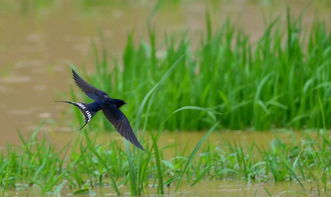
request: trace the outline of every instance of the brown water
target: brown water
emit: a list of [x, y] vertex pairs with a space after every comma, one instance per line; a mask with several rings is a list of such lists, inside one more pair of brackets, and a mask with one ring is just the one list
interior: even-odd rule
[[[201, 150], [208, 146], [213, 147], [221, 147], [225, 149], [230, 145], [234, 145], [242, 147], [245, 149], [253, 148], [251, 146], [256, 146], [261, 150], [267, 150], [271, 148], [273, 140], [278, 139], [287, 144], [292, 145], [300, 144], [303, 140], [308, 138], [317, 139], [317, 131], [303, 131], [297, 132], [289, 130], [277, 130], [273, 131], [267, 131], [263, 132], [253, 131], [214, 131], [202, 145]], [[170, 160], [179, 155], [189, 155], [206, 133], [206, 131], [191, 131], [189, 132], [164, 132], [159, 136], [158, 144], [159, 149], [162, 149], [162, 155], [165, 160]], [[85, 140], [84, 134], [77, 132], [56, 132], [42, 132], [43, 136], [47, 139], [47, 141], [54, 145], [57, 150], [63, 150], [64, 147], [75, 145], [78, 140], [84, 144]], [[124, 142], [128, 142], [124, 138], [117, 133], [101, 132], [96, 133], [89, 133], [89, 137], [94, 140], [99, 144], [104, 145], [105, 147], [111, 143], [116, 143], [117, 147], [121, 147], [124, 151]], [[145, 132], [144, 137], [144, 143], [145, 147], [151, 147], [152, 141], [150, 134], [151, 133]]]
[[[245, 196], [249, 197], [253, 196], [257, 197], [274, 196], [284, 197], [307, 196], [330, 196], [331, 194], [329, 191], [325, 192], [320, 191], [320, 187], [315, 184], [308, 184], [304, 185], [305, 189], [303, 189], [300, 185], [292, 183], [284, 183], [272, 184], [268, 183], [254, 184], [247, 184], [238, 182], [224, 181], [206, 181], [192, 187], [181, 188], [184, 191], [178, 192], [174, 192], [169, 189], [164, 191], [167, 193], [163, 196], [197, 196], [220, 197], [224, 196], [229, 197], [240, 197]], [[110, 187], [106, 186], [107, 187], [96, 188], [93, 190], [83, 193], [77, 196], [85, 197], [90, 196], [116, 196], [116, 194]], [[27, 191], [18, 191], [6, 193], [6, 194], [2, 196], [38, 196], [41, 194], [36, 190], [32, 189]], [[61, 196], [73, 196], [73, 192], [64, 191], [60, 191]], [[162, 196], [154, 194], [154, 190], [150, 189], [152, 190], [146, 192], [146, 194], [141, 196]], [[122, 192], [126, 188], [121, 188], [122, 196], [130, 196], [130, 192]], [[58, 193], [50, 193], [49, 196], [58, 196]]]
[[[214, 146], [221, 146], [227, 144], [234, 144], [244, 146], [255, 144], [261, 148], [268, 148], [273, 140], [277, 138], [280, 139], [286, 143], [292, 143], [296, 144], [306, 136], [312, 137], [316, 136], [316, 132], [307, 131], [295, 132], [288, 130], [280, 130], [276, 131], [263, 132], [249, 131], [216, 131], [212, 133], [204, 144], [208, 144]], [[174, 156], [171, 151], [192, 151], [193, 148], [206, 133], [205, 131], [194, 132], [193, 130], [189, 132], [165, 132], [161, 134], [158, 143], [159, 147], [174, 146], [176, 148], [169, 148], [168, 155], [170, 157]], [[82, 136], [81, 133], [73, 132], [48, 132], [44, 134], [47, 139], [59, 149], [63, 147], [63, 145], [74, 143], [78, 136]], [[97, 140], [98, 143], [107, 145], [108, 143], [113, 141], [119, 145], [122, 145], [125, 140], [117, 133], [99, 133], [95, 134], [91, 133], [90, 136]], [[150, 134], [145, 133], [146, 139], [151, 144]]]
[[[71, 77], [69, 64], [74, 64], [79, 68], [84, 67], [92, 71], [94, 58], [91, 45], [92, 41], [98, 43], [100, 32], [104, 35], [108, 49], [113, 57], [119, 59], [129, 32], [133, 31], [138, 41], [146, 36], [147, 22], [152, 15], [152, 11], [156, 1], [144, 1], [124, 3], [117, 3], [101, 6], [84, 6], [76, 1], [70, 1], [60, 0], [43, 7], [35, 8], [31, 5], [23, 6], [18, 2], [32, 2], [30, 1], [21, 1], [1, 0], [0, 5], [0, 121], [0, 146], [19, 143], [16, 130], [20, 130], [24, 135], [28, 135], [41, 121], [47, 120], [42, 130], [50, 141], [59, 147], [75, 139], [78, 134], [69, 129], [63, 119], [73, 118], [61, 113], [67, 110], [64, 105], [55, 104], [54, 100], [69, 98], [69, 91], [73, 84]], [[283, 0], [279, 1], [265, 0], [236, 0], [230, 1], [220, 0], [218, 1], [195, 1], [182, 3], [175, 6], [167, 5], [160, 9], [150, 21], [159, 34], [175, 32], [189, 31], [190, 36], [198, 38], [204, 31], [205, 11], [209, 9], [215, 26], [219, 25], [229, 18], [248, 33], [255, 40], [261, 35], [268, 21], [278, 15], [284, 15], [288, 3], [294, 14], [298, 15], [301, 11], [306, 10], [303, 19], [305, 25], [311, 25], [314, 16], [324, 20], [329, 24], [331, 17], [331, 6], [328, 0], [315, 1], [305, 0]], [[290, 193], [282, 193], [287, 190], [293, 190], [301, 191], [298, 186], [285, 184], [279, 185], [266, 184], [252, 185], [244, 185], [240, 183], [222, 182], [204, 182], [193, 188], [188, 188], [187, 192], [176, 194], [172, 193], [169, 195], [196, 196], [266, 196], [265, 187], [273, 194], [284, 196], [297, 196]], [[276, 136], [287, 140], [299, 139], [299, 134], [284, 132], [221, 132], [212, 134], [208, 143], [216, 144], [225, 142], [250, 143], [254, 141], [262, 146], [266, 146]], [[166, 133], [161, 136], [160, 146], [174, 143], [189, 149], [196, 144], [205, 132], [191, 132], [189, 136], [185, 133]], [[110, 140], [122, 140], [118, 134], [101, 134], [106, 142]], [[6, 196], [21, 195], [27, 195], [34, 196], [34, 190], [26, 192], [7, 193]], [[107, 196], [111, 194], [107, 188], [103, 188], [101, 193]]]

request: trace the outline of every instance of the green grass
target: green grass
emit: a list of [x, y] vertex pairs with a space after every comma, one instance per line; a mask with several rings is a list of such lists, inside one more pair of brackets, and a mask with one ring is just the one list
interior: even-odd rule
[[[322, 130], [312, 137], [308, 135], [300, 140], [287, 143], [279, 139], [273, 140], [268, 147], [262, 148], [252, 144], [244, 145], [225, 143], [221, 147], [208, 144], [203, 145], [209, 134], [216, 128], [216, 124], [195, 147], [191, 152], [183, 153], [175, 146], [158, 147], [158, 137], [151, 133], [150, 141], [144, 144], [146, 152], [128, 148], [123, 148], [115, 143], [100, 144], [96, 142], [96, 138], [91, 138], [85, 133], [73, 143], [57, 150], [43, 138], [37, 138], [37, 131], [28, 139], [23, 138], [20, 146], [9, 146], [1, 151], [0, 160], [0, 185], [2, 191], [23, 190], [36, 190], [42, 193], [51, 192], [56, 193], [71, 192], [78, 193], [97, 190], [97, 188], [105, 186], [118, 195], [128, 191], [133, 195], [140, 195], [146, 193], [165, 193], [165, 189], [172, 191], [181, 190], [183, 186], [189, 185], [193, 186], [204, 180], [222, 180], [255, 183], [292, 182], [301, 185], [303, 191], [309, 192], [312, 183], [321, 193], [330, 191], [328, 187], [330, 180], [331, 172], [329, 168], [331, 161], [331, 139], [328, 133]], [[176, 156], [169, 158], [164, 156], [166, 151], [174, 151]]]
[[[161, 39], [153, 30], [149, 30], [149, 40], [144, 40], [138, 43], [134, 41], [134, 35], [130, 34], [125, 47], [121, 61], [110, 60], [111, 54], [107, 49], [107, 42], [99, 50], [95, 46], [95, 72], [87, 74], [79, 69], [80, 73], [91, 83], [109, 93], [111, 97], [124, 99], [128, 104], [122, 108], [132, 121], [140, 117], [143, 121], [137, 121], [137, 128], [142, 128], [144, 122], [147, 130], [159, 129], [160, 125], [164, 125], [164, 130], [202, 130], [210, 128], [216, 121], [221, 121], [221, 128], [230, 129], [244, 129], [267, 130], [274, 128], [291, 128], [296, 129], [319, 128], [331, 128], [331, 122], [324, 119], [331, 116], [331, 35], [323, 23], [317, 21], [311, 27], [303, 29], [301, 19], [292, 19], [288, 13], [285, 26], [278, 20], [273, 21], [258, 40], [253, 42], [243, 31], [237, 29], [229, 22], [216, 30], [212, 29], [210, 21], [207, 16], [206, 30], [202, 39], [193, 41], [188, 35], [179, 36], [169, 35]], [[145, 96], [180, 57], [182, 57], [175, 69], [153, 95], [153, 102], [147, 115], [145, 107], [140, 113], [140, 106]], [[112, 128], [102, 116], [97, 116], [90, 124], [92, 128], [96, 128], [108, 130]], [[82, 93], [76, 89], [73, 93], [76, 97]], [[77, 114], [76, 119], [81, 122], [81, 116]], [[91, 101], [85, 98], [86, 103]], [[187, 109], [182, 111], [178, 109]]]

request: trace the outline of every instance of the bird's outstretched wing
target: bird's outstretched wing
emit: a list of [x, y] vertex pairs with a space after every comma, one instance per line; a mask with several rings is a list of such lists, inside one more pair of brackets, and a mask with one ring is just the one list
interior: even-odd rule
[[79, 108], [83, 114], [85, 119], [85, 123], [84, 124], [80, 129], [83, 129], [86, 125], [92, 118], [96, 113], [97, 112], [90, 111], [86, 105], [87, 104], [77, 102], [65, 101], [58, 101], [56, 102], [61, 102], [71, 104]]
[[112, 105], [106, 105], [106, 106], [102, 108], [102, 110], [107, 119], [112, 123], [115, 128], [122, 136], [133, 144], [137, 147], [143, 150], [144, 150], [143, 146], [140, 143], [136, 137], [128, 120], [126, 117], [116, 106]]
[[106, 93], [96, 88], [89, 84], [84, 80], [73, 70], [72, 71], [73, 77], [75, 81], [75, 82], [80, 89], [89, 97], [94, 100], [98, 100], [102, 95], [106, 95]]

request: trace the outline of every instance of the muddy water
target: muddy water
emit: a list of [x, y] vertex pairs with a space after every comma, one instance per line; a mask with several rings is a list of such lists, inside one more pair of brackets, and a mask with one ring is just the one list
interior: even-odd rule
[[[308, 184], [304, 185], [304, 190], [300, 185], [292, 183], [266, 184], [247, 184], [238, 182], [224, 181], [206, 181], [192, 187], [180, 188], [184, 191], [175, 192], [170, 189], [165, 190], [166, 195], [156, 195], [159, 196], [186, 196], [188, 197], [195, 196], [222, 197], [220, 196], [232, 197], [253, 196], [257, 197], [274, 196], [292, 197], [297, 196], [330, 196], [331, 194], [329, 191], [325, 192], [321, 192], [316, 184]], [[95, 188], [92, 190], [78, 195], [82, 197], [93, 196], [116, 196], [116, 193], [109, 187], [103, 187], [99, 188]], [[4, 196], [38, 196], [40, 193], [36, 190], [32, 189], [27, 191], [20, 191], [10, 192], [3, 195]], [[61, 191], [57, 193], [51, 193], [46, 196], [59, 196], [59, 193], [62, 195], [60, 196], [73, 196], [73, 192]], [[146, 192], [147, 194], [141, 196], [156, 196], [155, 192], [151, 189], [151, 190]], [[125, 192], [125, 188], [122, 188], [120, 192], [122, 192], [122, 196], [130, 196], [130, 192]]]
[[[234, 145], [239, 145], [245, 148], [254, 144], [255, 145], [262, 149], [266, 149], [270, 148], [272, 141], [277, 138], [288, 144], [298, 144], [303, 139], [307, 137], [316, 138], [316, 132], [312, 131], [307, 131], [295, 132], [288, 130], [279, 130], [277, 131], [268, 131], [264, 132], [248, 131], [216, 131], [210, 135], [207, 141], [202, 146], [211, 145], [212, 147], [219, 146], [225, 146], [229, 144]], [[196, 131], [191, 131], [189, 132], [164, 132], [161, 134], [158, 142], [159, 148], [164, 150], [164, 154], [165, 159], [170, 159], [179, 154], [189, 154], [206, 133], [205, 131], [194, 132]], [[48, 141], [54, 145], [59, 150], [63, 148], [66, 145], [74, 144], [77, 139], [84, 140], [83, 134], [76, 132], [47, 132], [43, 134]], [[107, 145], [112, 142], [113, 142], [120, 146], [124, 149], [124, 138], [117, 133], [112, 133], [101, 132], [97, 133], [90, 133], [89, 136], [93, 139], [95, 139], [97, 143]], [[149, 133], [145, 133], [144, 144], [152, 144], [151, 138]]]
[[41, 120], [48, 120], [48, 125], [60, 130], [66, 126], [64, 119], [69, 119], [73, 117], [59, 115], [67, 109], [62, 105], [55, 104], [53, 100], [69, 98], [69, 91], [73, 84], [68, 65], [73, 63], [79, 68], [83, 67], [93, 71], [93, 56], [91, 44], [93, 41], [97, 42], [101, 31], [105, 38], [105, 43], [113, 57], [119, 59], [125, 43], [128, 32], [135, 32], [138, 41], [146, 35], [146, 27], [147, 21], [151, 22], [160, 34], [188, 30], [192, 36], [200, 36], [204, 30], [205, 10], [209, 10], [216, 26], [220, 24], [229, 18], [253, 37], [257, 38], [262, 32], [265, 27], [265, 22], [277, 15], [284, 14], [287, 1], [296, 15], [305, 10], [303, 18], [305, 24], [310, 25], [314, 15], [325, 20], [331, 20], [330, 4], [327, 0], [315, 1], [306, 0], [276, 1], [241, 0], [229, 1], [188, 1], [175, 5], [163, 5], [154, 15], [152, 11], [156, 1], [132, 3], [136, 1], [126, 1], [126, 3], [115, 3], [108, 5], [85, 5], [79, 1], [52, 1], [48, 4], [39, 6], [19, 2], [35, 2], [33, 1], [17, 1], [3, 0], [0, 5], [0, 112], [0, 130], [1, 134], [0, 145], [17, 142], [16, 130], [20, 130], [25, 134], [32, 130]]

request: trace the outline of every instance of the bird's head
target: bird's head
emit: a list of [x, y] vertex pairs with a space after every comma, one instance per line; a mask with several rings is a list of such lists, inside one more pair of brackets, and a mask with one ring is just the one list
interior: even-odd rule
[[124, 105], [127, 104], [126, 102], [120, 99], [112, 99], [112, 102], [117, 106], [115, 107], [119, 108]]

